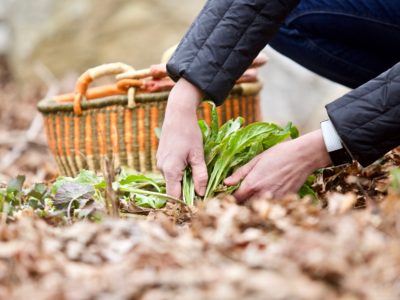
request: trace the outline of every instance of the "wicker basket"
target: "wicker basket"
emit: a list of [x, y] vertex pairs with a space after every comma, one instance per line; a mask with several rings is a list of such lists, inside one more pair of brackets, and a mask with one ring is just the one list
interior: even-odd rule
[[[161, 128], [169, 92], [174, 83], [166, 75], [165, 65], [157, 65], [145, 70], [135, 71], [129, 66], [119, 63], [103, 65], [89, 70], [78, 79], [75, 93], [58, 96], [52, 99], [46, 99], [39, 102], [38, 109], [43, 115], [49, 147], [55, 158], [61, 175], [74, 176], [82, 169], [101, 170], [101, 162], [106, 157], [112, 158], [116, 166], [127, 166], [140, 172], [157, 172], [156, 165], [156, 154], [158, 142], [155, 132], [157, 128]], [[260, 117], [259, 93], [262, 87], [256, 76], [252, 72], [256, 70], [252, 68], [245, 73], [234, 87], [225, 103], [217, 109], [221, 123], [238, 116], [243, 116], [247, 123], [258, 121]], [[100, 77], [117, 73], [117, 84], [88, 89], [89, 84], [94, 80]], [[202, 105], [198, 111], [198, 116], [210, 123], [211, 111], [209, 105]], [[255, 63], [253, 67], [260, 65]]]

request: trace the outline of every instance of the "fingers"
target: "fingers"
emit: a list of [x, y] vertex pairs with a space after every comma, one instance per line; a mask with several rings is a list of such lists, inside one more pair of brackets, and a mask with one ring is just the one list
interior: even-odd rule
[[249, 173], [254, 167], [258, 161], [259, 160], [259, 156], [257, 156], [249, 162], [235, 171], [232, 175], [224, 180], [224, 183], [229, 186], [232, 186], [237, 184], [246, 177]]
[[181, 179], [179, 180], [168, 178], [166, 175], [165, 179], [166, 183], [166, 190], [167, 194], [173, 197], [177, 198], [181, 198]]
[[229, 186], [237, 185], [242, 179], [243, 181], [241, 185], [238, 190], [234, 193], [234, 197], [240, 202], [242, 202], [251, 197], [256, 192], [256, 188], [248, 183], [250, 181], [245, 179], [245, 178], [253, 169], [256, 165], [259, 160], [260, 156], [256, 156], [253, 160], [241, 167], [233, 174], [229, 177], [224, 180], [224, 183]]
[[196, 193], [200, 196], [204, 196], [206, 189], [208, 181], [208, 174], [206, 164], [204, 158], [203, 149], [194, 149], [189, 155], [188, 163], [191, 165], [194, 184]]
[[237, 200], [239, 202], [243, 202], [248, 199], [249, 199], [258, 192], [258, 189], [256, 187], [249, 184], [245, 181], [244, 181], [239, 188], [233, 195]]
[[234, 197], [236, 198], [238, 202], [243, 202], [252, 198], [254, 199], [273, 198], [280, 198], [290, 193], [294, 193], [299, 189], [293, 186], [294, 180], [288, 180], [284, 182], [272, 184], [267, 182], [261, 183], [254, 183], [254, 178], [249, 180], [245, 180], [241, 185], [239, 189], [234, 193]]
[[181, 196], [181, 184], [183, 175], [183, 171], [185, 167], [184, 164], [169, 162], [168, 162], [158, 167], [164, 176], [166, 184], [166, 190], [167, 194], [176, 198], [180, 198]]

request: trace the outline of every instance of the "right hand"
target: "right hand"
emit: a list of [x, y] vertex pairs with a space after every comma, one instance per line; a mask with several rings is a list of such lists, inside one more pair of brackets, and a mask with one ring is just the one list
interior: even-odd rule
[[166, 182], [167, 194], [177, 198], [181, 198], [181, 185], [184, 169], [189, 165], [191, 166], [196, 193], [203, 197], [207, 185], [208, 177], [204, 156], [202, 137], [197, 118], [196, 111], [202, 97], [200, 90], [185, 79], [180, 78], [172, 90], [169, 96], [166, 112], [162, 128], [159, 146], [157, 153], [157, 166], [165, 178]]

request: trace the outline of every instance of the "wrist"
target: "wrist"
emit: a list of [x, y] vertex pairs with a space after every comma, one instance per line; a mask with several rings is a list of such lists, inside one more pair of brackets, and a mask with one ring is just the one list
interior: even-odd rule
[[167, 112], [171, 110], [175, 113], [196, 114], [197, 109], [201, 102], [202, 96], [202, 92], [195, 86], [184, 78], [180, 78], [172, 90], [168, 99]]
[[302, 154], [302, 158], [307, 164], [308, 169], [312, 172], [317, 169], [327, 167], [333, 164], [329, 154], [326, 148], [321, 129], [318, 130], [314, 131], [300, 137], [298, 139], [300, 143], [300, 148], [298, 152]]

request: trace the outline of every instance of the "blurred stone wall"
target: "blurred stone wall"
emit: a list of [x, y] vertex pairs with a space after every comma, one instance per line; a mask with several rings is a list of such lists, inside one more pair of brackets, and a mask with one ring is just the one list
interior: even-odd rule
[[[202, 6], [204, 1], [165, 0], [19, 0], [0, 0], [0, 21], [4, 19], [9, 27], [5, 30], [13, 33], [8, 36], [7, 50], [11, 69], [16, 78], [35, 80], [34, 65], [38, 63], [43, 64], [58, 77], [70, 71], [82, 72], [88, 67], [107, 62], [120, 61], [128, 63], [138, 68], [142, 68], [159, 61], [163, 50], [178, 42]], [[0, 52], [1, 50], [2, 30], [0, 22]]]

